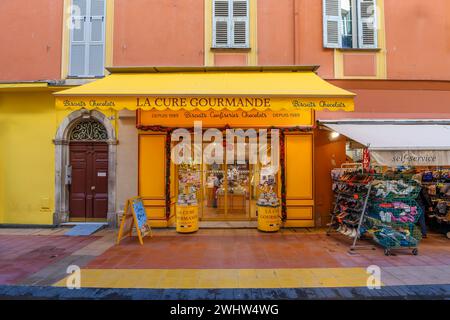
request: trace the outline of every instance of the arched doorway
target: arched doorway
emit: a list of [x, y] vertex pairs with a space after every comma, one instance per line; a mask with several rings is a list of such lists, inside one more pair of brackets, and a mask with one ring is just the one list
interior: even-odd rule
[[83, 110], [73, 112], [65, 118], [59, 127], [54, 141], [55, 145], [55, 210], [54, 223], [59, 224], [71, 221], [78, 222], [101, 221], [108, 221], [111, 225], [115, 224], [116, 178], [116, 147], [117, 143], [114, 129], [110, 121], [102, 112]]
[[108, 155], [107, 132], [105, 127], [98, 120], [91, 118], [79, 120], [72, 128], [69, 137], [69, 162], [70, 180], [68, 185], [69, 191], [69, 221], [76, 222], [103, 221], [107, 221], [108, 203]]

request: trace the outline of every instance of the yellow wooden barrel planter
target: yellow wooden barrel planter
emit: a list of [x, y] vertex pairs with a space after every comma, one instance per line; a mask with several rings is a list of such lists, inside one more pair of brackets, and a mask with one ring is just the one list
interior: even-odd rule
[[266, 232], [276, 232], [280, 230], [281, 224], [280, 211], [280, 207], [261, 206], [257, 206], [258, 214], [258, 230]]
[[176, 231], [180, 233], [190, 233], [198, 231], [199, 228], [198, 205], [191, 205], [189, 206], [176, 206]]

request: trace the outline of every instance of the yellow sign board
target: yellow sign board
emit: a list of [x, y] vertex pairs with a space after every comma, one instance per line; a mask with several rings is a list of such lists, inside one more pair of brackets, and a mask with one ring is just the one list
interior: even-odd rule
[[264, 111], [250, 110], [251, 111], [239, 110], [234, 111], [226, 110], [208, 110], [204, 111], [200, 110], [183, 110], [177, 111], [167, 110], [163, 112], [155, 110], [145, 111], [139, 111], [138, 116], [138, 125], [149, 126], [182, 127], [193, 127], [195, 121], [201, 121], [203, 127], [221, 127], [228, 125], [235, 127], [249, 127], [256, 128], [260, 127], [281, 126], [289, 127], [298, 126], [310, 126], [314, 125], [314, 110], [302, 110], [292, 111], [284, 110], [276, 111], [268, 110]]
[[149, 225], [142, 199], [140, 197], [136, 197], [126, 201], [125, 207], [120, 226], [117, 241], [117, 245], [124, 238], [132, 235], [133, 226], [135, 226], [139, 240], [140, 244], [143, 245], [143, 238], [147, 235], [152, 236], [151, 229], [150, 225]]
[[112, 109], [119, 110], [124, 109], [135, 110], [139, 109], [144, 110], [170, 110], [174, 111], [185, 110], [202, 110], [200, 111], [213, 110], [218, 111], [223, 110], [234, 111], [239, 110], [248, 111], [252, 110], [261, 111], [271, 110], [274, 111], [287, 110], [291, 111], [310, 110], [353, 111], [354, 107], [353, 97], [284, 97], [237, 97], [225, 96], [221, 97], [209, 96], [205, 97], [189, 96], [56, 96], [56, 108], [67, 109]]

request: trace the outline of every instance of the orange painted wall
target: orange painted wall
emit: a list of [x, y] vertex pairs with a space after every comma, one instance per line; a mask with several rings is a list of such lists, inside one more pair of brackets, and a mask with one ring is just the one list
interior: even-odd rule
[[429, 82], [431, 81], [388, 81], [376, 80], [372, 81], [356, 80], [332, 80], [331, 83], [342, 88], [349, 90], [357, 94], [355, 101], [355, 112], [348, 113], [342, 112], [317, 112], [315, 117], [319, 120], [334, 119], [361, 118], [384, 118], [393, 119], [400, 118], [404, 119], [407, 118], [418, 119], [423, 118], [450, 119], [450, 110], [447, 101], [450, 101], [450, 83], [443, 81]]
[[315, 146], [315, 169], [314, 173], [315, 199], [315, 212], [316, 226], [324, 226], [330, 221], [330, 213], [332, 210], [333, 197], [331, 176], [330, 173], [333, 168], [340, 167], [342, 163], [346, 162], [345, 145], [346, 147], [346, 138], [342, 136], [335, 140], [331, 140], [329, 131], [316, 129], [314, 142]]
[[323, 49], [322, 16], [322, 1], [314, 0], [264, 0], [258, 2], [258, 31], [258, 63], [261, 65], [321, 65], [317, 73], [324, 78], [334, 78], [334, 53], [332, 49]]
[[115, 66], [153, 66], [157, 65], [190, 66], [204, 65], [204, 31], [204, 2], [199, 0], [115, 0], [114, 50], [113, 58]]
[[296, 63], [302, 65], [320, 65], [320, 69], [318, 71], [318, 75], [324, 78], [329, 79], [334, 78], [334, 49], [323, 49], [323, 34], [322, 5], [322, 1], [314, 0], [295, 0], [297, 4], [296, 6], [298, 15], [298, 27], [296, 28], [297, 32], [297, 54]]
[[[257, 42], [258, 46], [258, 63], [261, 65], [290, 65], [294, 64], [294, 0], [265, 0], [263, 1], [258, 1], [257, 20], [258, 24], [257, 32], [258, 38]], [[281, 6], [280, 2], [284, 3]]]
[[0, 53], [0, 81], [36, 80], [49, 79], [59, 79], [61, 71], [61, 50], [63, 14], [63, 0], [0, 0], [0, 24], [1, 28], [0, 37], [1, 48]]
[[386, 35], [387, 45], [387, 55], [388, 79], [443, 79], [450, 80], [450, 0], [434, 0], [430, 1], [416, 0], [401, 1], [395, 0], [385, 0]]

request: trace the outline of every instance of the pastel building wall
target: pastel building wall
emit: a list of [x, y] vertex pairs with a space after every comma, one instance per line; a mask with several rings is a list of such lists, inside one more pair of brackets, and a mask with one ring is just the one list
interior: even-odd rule
[[25, 81], [59, 79], [61, 66], [63, 18], [64, 7], [63, 0], [25, 0], [21, 1], [3, 0], [0, 3], [0, 40], [1, 45], [0, 56], [0, 81]]
[[[447, 14], [450, 10], [450, 3], [445, 0], [436, 0], [429, 2], [418, 0], [403, 1], [389, 0], [377, 0], [379, 36], [379, 50], [350, 50], [328, 49], [323, 47], [322, 0], [249, 0], [250, 30], [250, 48], [242, 50], [211, 49], [212, 0], [106, 0], [108, 5], [107, 18], [113, 24], [106, 29], [107, 38], [111, 38], [111, 45], [106, 47], [107, 55], [113, 58], [105, 65], [124, 66], [143, 66], [164, 65], [171, 66], [232, 65], [320, 65], [319, 74], [326, 79], [450, 80], [450, 64], [444, 63], [450, 56], [450, 24]], [[0, 34], [1, 47], [0, 54], [0, 81], [26, 81], [60, 79], [67, 62], [67, 20], [71, 0], [3, 0], [0, 4], [0, 25], [7, 31]]]
[[[233, 49], [212, 49], [212, 0], [107, 0], [105, 30], [105, 66], [181, 66], [320, 65], [319, 75], [333, 84], [357, 93], [355, 113], [317, 112], [316, 119], [368, 118], [373, 119], [450, 119], [450, 18], [450, 0], [421, 1], [377, 0], [379, 16], [377, 15], [379, 48], [367, 50], [345, 50], [324, 48], [323, 41], [322, 0], [249, 0], [249, 48]], [[52, 142], [59, 125], [69, 112], [55, 112], [52, 91], [84, 84], [94, 79], [67, 78], [70, 33], [68, 22], [72, 0], [0, 0], [0, 7], [0, 64], [0, 223], [52, 224], [55, 207], [55, 148]], [[119, 143], [117, 147], [117, 208], [122, 207], [124, 198], [137, 194], [138, 142], [134, 113], [110, 114], [109, 116], [116, 127]], [[326, 177], [333, 164], [329, 158], [335, 157], [336, 166], [344, 160], [338, 151], [344, 147], [341, 140], [326, 149], [327, 137], [318, 135], [315, 141], [317, 159], [315, 176], [317, 181]], [[316, 183], [317, 209], [316, 220], [323, 220], [329, 208], [327, 194]]]

